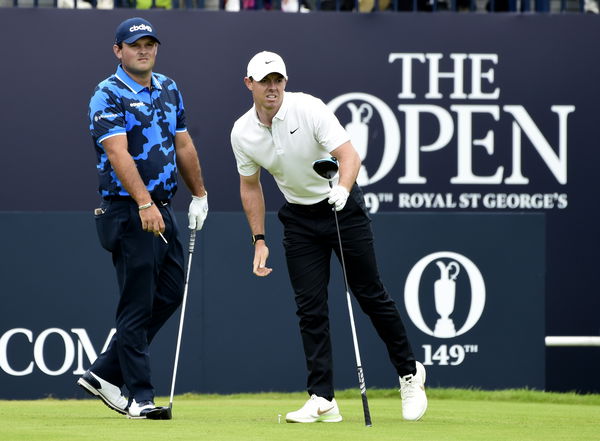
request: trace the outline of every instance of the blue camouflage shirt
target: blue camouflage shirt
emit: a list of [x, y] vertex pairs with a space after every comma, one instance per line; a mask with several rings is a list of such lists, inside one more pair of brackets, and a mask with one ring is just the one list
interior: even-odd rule
[[159, 200], [168, 200], [175, 194], [177, 187], [177, 176], [176, 155], [174, 141], [176, 132], [186, 132], [185, 115], [182, 97], [174, 81], [166, 76], [156, 73], [152, 73], [152, 89], [144, 87], [134, 81], [119, 65], [115, 74], [104, 80], [96, 87], [89, 105], [90, 131], [94, 142], [97, 158], [97, 168], [99, 176], [99, 191], [102, 196], [129, 195], [116, 175], [101, 142], [112, 136], [126, 134], [128, 143], [128, 150], [135, 162], [142, 179], [153, 198]]

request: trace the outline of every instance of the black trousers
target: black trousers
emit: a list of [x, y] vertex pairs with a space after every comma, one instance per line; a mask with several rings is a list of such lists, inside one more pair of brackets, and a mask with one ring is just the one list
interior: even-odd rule
[[130, 393], [130, 399], [135, 398], [137, 402], [154, 399], [154, 389], [151, 380], [149, 345], [158, 331], [179, 306], [183, 298], [184, 280], [184, 253], [172, 207], [168, 204], [156, 203], [163, 217], [166, 227], [164, 235], [168, 244], [152, 233], [142, 230], [137, 204], [132, 200], [103, 201], [101, 207], [104, 213], [96, 215], [97, 232], [102, 246], [111, 253], [117, 275], [120, 297], [116, 313], [116, 332], [108, 348], [91, 366], [90, 370], [107, 381], [118, 386], [126, 385]]
[[[308, 393], [328, 398], [334, 396], [331, 347], [328, 312], [328, 284], [330, 276], [330, 260], [332, 250], [340, 259], [338, 238], [332, 206], [325, 200], [317, 204], [308, 206], [287, 203], [279, 210], [279, 218], [284, 227], [284, 245], [289, 275], [294, 291], [308, 373], [307, 386]], [[398, 310], [394, 301], [389, 295], [380, 279], [373, 247], [373, 236], [361, 189], [355, 185], [343, 210], [338, 213], [341, 238], [349, 288], [363, 310], [370, 318], [378, 334], [386, 345], [391, 361], [400, 376], [415, 372], [414, 355]]]

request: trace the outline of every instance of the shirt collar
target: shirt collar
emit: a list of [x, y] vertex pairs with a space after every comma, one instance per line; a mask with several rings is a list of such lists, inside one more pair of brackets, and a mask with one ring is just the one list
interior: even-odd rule
[[[122, 67], [121, 65], [118, 65], [117, 70], [114, 75], [123, 83], [133, 92], [137, 94], [144, 89], [146, 88], [132, 79]], [[159, 81], [153, 73], [152, 75], [152, 83], [153, 87], [159, 89], [163, 89]]]
[[[280, 108], [273, 118], [276, 118], [283, 121], [284, 120], [288, 110], [289, 106], [289, 101], [287, 97], [287, 93], [285, 91], [284, 93], [281, 107]], [[265, 126], [267, 126], [261, 122], [258, 116], [258, 112], [256, 111], [256, 107], [254, 104], [253, 109], [254, 109], [253, 113], [255, 121], [258, 125]]]

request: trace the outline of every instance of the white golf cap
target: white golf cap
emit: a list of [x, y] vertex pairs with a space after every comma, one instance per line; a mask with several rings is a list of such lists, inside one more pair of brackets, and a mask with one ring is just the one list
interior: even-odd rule
[[255, 55], [250, 61], [247, 68], [247, 77], [251, 77], [256, 81], [261, 81], [266, 76], [271, 73], [278, 73], [284, 76], [286, 80], [288, 79], [285, 64], [282, 58], [273, 52], [264, 51]]

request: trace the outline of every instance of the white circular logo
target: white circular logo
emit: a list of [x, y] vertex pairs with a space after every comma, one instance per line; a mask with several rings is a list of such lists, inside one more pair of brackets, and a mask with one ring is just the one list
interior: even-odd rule
[[[468, 258], [458, 253], [447, 251], [441, 251], [426, 256], [417, 262], [408, 274], [404, 290], [404, 301], [409, 316], [416, 327], [426, 334], [440, 338], [451, 338], [464, 334], [474, 327], [480, 318], [485, 307], [486, 292], [484, 280], [477, 266]], [[423, 318], [419, 300], [419, 294], [422, 275], [427, 266], [435, 262], [438, 268], [440, 275], [428, 292], [433, 293], [436, 311], [440, 317], [437, 321], [434, 329], [430, 328]], [[466, 320], [460, 329], [456, 330], [451, 316], [454, 309], [456, 295], [461, 293], [456, 293], [456, 278], [465, 276], [465, 271], [470, 283], [471, 295], [471, 303]], [[461, 272], [461, 268], [466, 270]]]
[[357, 179], [358, 185], [365, 186], [377, 182], [386, 176], [392, 169], [396, 163], [400, 152], [400, 129], [396, 118], [393, 112], [386, 103], [377, 97], [366, 93], [354, 92], [336, 97], [327, 104], [334, 113], [344, 103], [351, 114], [351, 121], [344, 126], [349, 134], [353, 145], [359, 154], [362, 161], [367, 157], [369, 136], [369, 123], [373, 115], [374, 109], [378, 113], [381, 119], [385, 136], [383, 156], [377, 170], [372, 175], [362, 166]]

